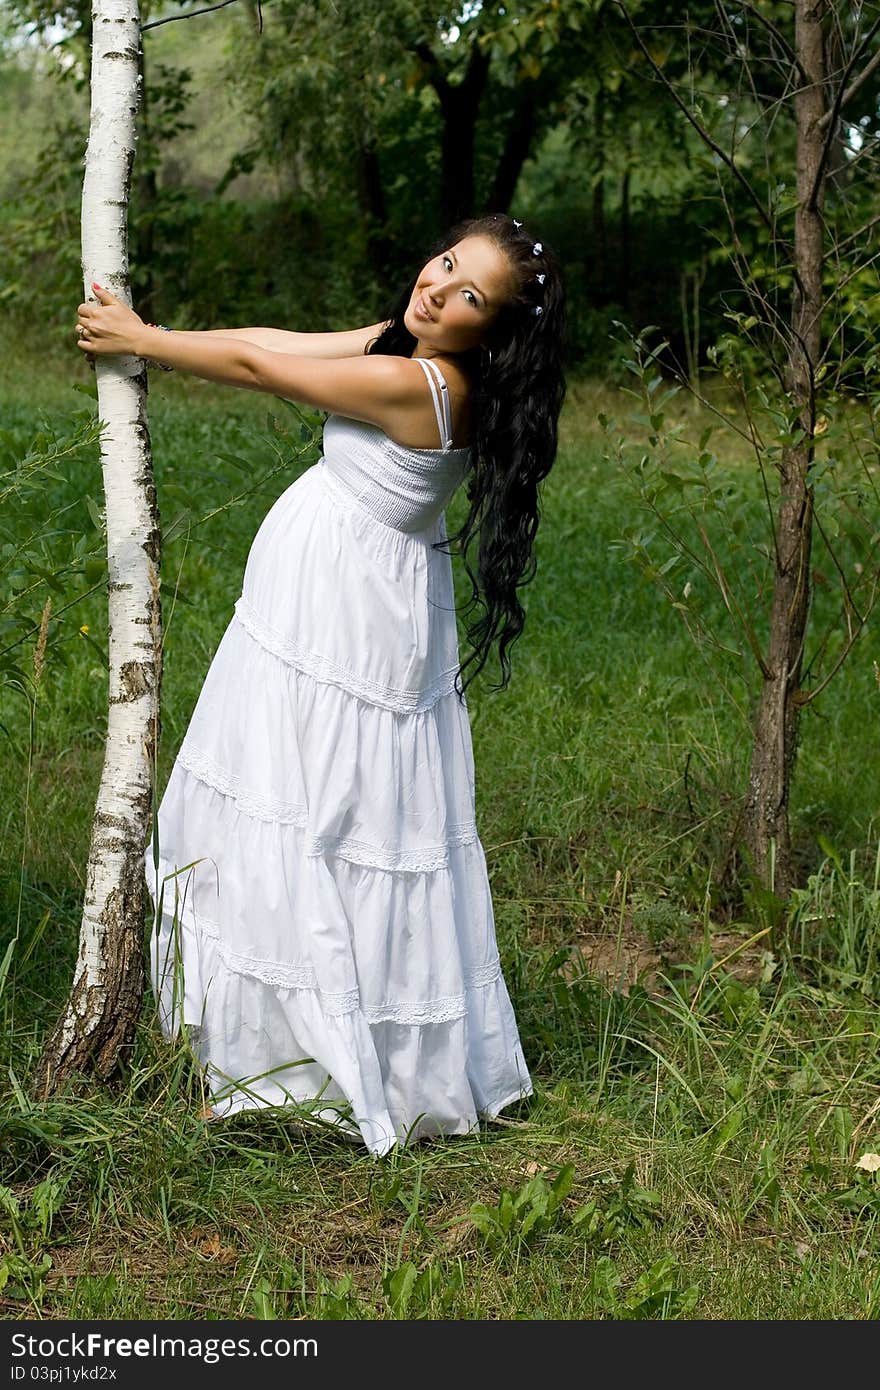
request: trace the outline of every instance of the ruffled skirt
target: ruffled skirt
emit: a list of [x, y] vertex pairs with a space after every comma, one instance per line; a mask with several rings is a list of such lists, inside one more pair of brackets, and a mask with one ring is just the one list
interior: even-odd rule
[[217, 1115], [253, 1107], [299, 1103], [381, 1153], [413, 1137], [466, 1133], [532, 1089], [499, 960], [485, 859], [474, 821], [473, 759], [467, 711], [453, 689], [458, 653], [449, 556], [431, 547], [443, 534], [442, 519], [428, 532], [409, 534], [386, 527], [362, 508], [321, 461], [288, 488], [268, 513], [250, 549], [241, 596], [216, 652], [160, 804], [156, 842], [146, 846], [145, 873], [155, 910], [150, 966], [162, 1027], [169, 1036], [190, 1027]]

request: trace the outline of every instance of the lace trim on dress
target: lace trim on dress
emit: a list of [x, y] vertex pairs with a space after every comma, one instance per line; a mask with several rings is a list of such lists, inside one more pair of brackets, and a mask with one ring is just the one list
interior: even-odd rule
[[176, 756], [176, 761], [199, 781], [235, 801], [238, 808], [252, 818], [279, 824], [290, 824], [302, 829], [307, 825], [307, 807], [293, 803], [288, 803], [263, 795], [243, 786], [239, 777], [223, 768], [217, 761], [185, 739]]
[[[288, 964], [251, 958], [234, 951], [222, 940], [219, 925], [199, 911], [197, 917], [191, 903], [184, 903], [180, 914], [195, 933], [209, 938], [226, 967], [233, 973], [252, 977], [272, 987], [291, 989], [306, 989], [318, 995], [324, 1015], [338, 1017], [360, 1010], [360, 996], [357, 988], [346, 991], [333, 992], [320, 989], [313, 967], [303, 964]], [[423, 1001], [387, 1002], [361, 1011], [369, 1024], [388, 1022], [417, 1025], [450, 1022], [467, 1015], [467, 995], [463, 994]], [[465, 991], [490, 987], [501, 978], [500, 958], [487, 965], [465, 973], [464, 982]]]
[[467, 997], [463, 994], [423, 1002], [400, 1004], [386, 1003], [363, 1012], [369, 1024], [373, 1025], [387, 1022], [398, 1024], [419, 1025], [452, 1022], [465, 1016], [467, 1012]]
[[442, 697], [453, 692], [457, 668], [451, 668], [437, 676], [431, 684], [420, 690], [409, 690], [380, 685], [364, 678], [323, 656], [304, 648], [271, 627], [242, 595], [234, 605], [235, 615], [242, 626], [261, 647], [319, 682], [337, 685], [364, 702], [400, 713], [416, 713], [428, 710]]
[[392, 872], [432, 872], [449, 867], [449, 850], [475, 843], [478, 837], [475, 825], [454, 825], [449, 828], [445, 842], [435, 846], [421, 846], [412, 850], [388, 848], [346, 837], [308, 835], [308, 812], [306, 807], [266, 797], [243, 786], [239, 777], [223, 768], [215, 759], [185, 740], [177, 755], [176, 762], [199, 781], [233, 800], [239, 810], [255, 819], [281, 824], [290, 824], [306, 833], [305, 854], [310, 857], [338, 857], [362, 867]]
[[403, 849], [388, 849], [345, 837], [309, 837], [306, 853], [314, 857], [338, 857], [361, 867], [393, 872], [428, 873], [449, 868], [449, 850], [466, 846], [476, 841], [476, 832], [466, 826], [452, 826], [444, 845], [407, 850]]

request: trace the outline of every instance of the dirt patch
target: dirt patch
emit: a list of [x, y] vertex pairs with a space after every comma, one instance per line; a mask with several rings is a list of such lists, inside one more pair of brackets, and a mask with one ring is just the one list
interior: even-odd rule
[[[663, 977], [678, 973], [683, 964], [692, 965], [701, 957], [706, 945], [702, 930], [691, 939], [684, 941], [678, 938], [651, 943], [644, 933], [629, 924], [618, 934], [580, 932], [567, 972], [570, 977], [584, 970], [610, 987], [626, 994], [636, 984], [649, 992], [660, 992], [663, 987]], [[742, 934], [720, 929], [710, 934], [708, 945], [716, 972], [731, 976], [746, 985], [758, 984], [770, 963], [766, 935], [754, 942], [754, 933]]]

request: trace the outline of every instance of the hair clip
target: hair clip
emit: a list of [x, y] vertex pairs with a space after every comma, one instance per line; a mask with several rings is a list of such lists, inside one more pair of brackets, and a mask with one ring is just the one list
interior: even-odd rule
[[532, 251], [533, 255], [538, 256], [543, 252], [543, 247], [542, 242], [538, 241], [533, 244]]
[[512, 218], [514, 227], [518, 230], [523, 224], [522, 222]]
[[546, 277], [546, 273], [541, 273], [536, 275], [537, 281], [542, 285], [544, 284]]
[[543, 312], [543, 307], [537, 304], [532, 311], [534, 316], [536, 317], [540, 316]]

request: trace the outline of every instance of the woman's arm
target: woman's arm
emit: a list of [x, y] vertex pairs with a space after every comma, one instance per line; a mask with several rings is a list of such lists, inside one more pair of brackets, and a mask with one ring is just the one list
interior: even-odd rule
[[184, 330], [184, 336], [198, 338], [231, 338], [240, 340], [271, 351], [315, 358], [336, 359], [364, 355], [368, 345], [378, 337], [386, 326], [385, 321], [365, 327], [344, 331], [321, 333], [317, 332], [303, 333], [267, 327], [253, 327], [206, 330]]
[[136, 355], [218, 383], [269, 393], [378, 425], [391, 434], [420, 430], [431, 414], [422, 371], [410, 359], [383, 355], [326, 359], [270, 351], [242, 338], [202, 333], [176, 332], [145, 324], [137, 314], [105, 290], [92, 286], [100, 302], [79, 305], [78, 348], [91, 355]]

